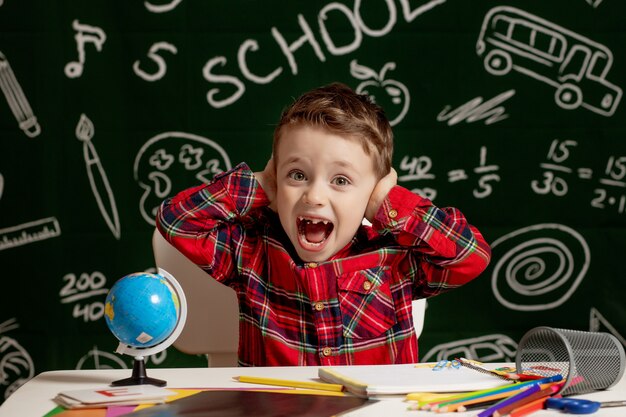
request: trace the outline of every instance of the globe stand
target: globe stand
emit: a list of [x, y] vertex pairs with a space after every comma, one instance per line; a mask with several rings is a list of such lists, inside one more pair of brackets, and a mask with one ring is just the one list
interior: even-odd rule
[[111, 382], [111, 386], [118, 386], [139, 385], [148, 384], [163, 387], [168, 383], [164, 380], [153, 378], [147, 376], [144, 358], [143, 356], [139, 356], [134, 358], [134, 362], [133, 369], [131, 377]]
[[143, 347], [133, 347], [120, 342], [116, 350], [116, 353], [129, 355], [134, 357], [133, 369], [131, 377], [111, 382], [111, 386], [123, 386], [148, 384], [161, 387], [166, 386], [167, 382], [159, 379], [148, 377], [146, 373], [146, 369], [144, 357], [160, 352], [168, 348], [178, 337], [182, 331], [187, 318], [187, 307], [186, 298], [183, 289], [175, 278], [168, 272], [162, 268], [158, 268], [158, 275], [166, 279], [177, 296], [180, 304], [180, 313], [175, 327], [171, 334], [162, 342], [153, 346]]

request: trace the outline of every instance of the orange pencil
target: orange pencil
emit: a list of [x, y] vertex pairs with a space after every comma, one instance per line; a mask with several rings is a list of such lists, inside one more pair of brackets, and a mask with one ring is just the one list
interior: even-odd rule
[[544, 406], [546, 401], [549, 397], [545, 397], [522, 406], [514, 410], [509, 413], [509, 417], [523, 417], [534, 412], [541, 410], [545, 408]]
[[492, 417], [501, 417], [509, 415], [513, 411], [518, 409], [525, 405], [537, 400], [542, 399], [546, 399], [550, 396], [556, 393], [561, 387], [554, 385], [543, 389], [533, 394], [514, 403], [495, 411]]

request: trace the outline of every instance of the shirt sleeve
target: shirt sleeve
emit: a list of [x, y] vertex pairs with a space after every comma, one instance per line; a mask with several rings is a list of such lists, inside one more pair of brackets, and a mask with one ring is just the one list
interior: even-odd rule
[[462, 285], [477, 277], [489, 264], [491, 253], [490, 247], [477, 229], [468, 223], [464, 215], [457, 208], [438, 208], [428, 199], [422, 197], [400, 186], [395, 186], [389, 193], [375, 216], [373, 227], [380, 232], [391, 233], [400, 245], [410, 247], [407, 273], [414, 276], [416, 288], [416, 298], [431, 296]]
[[164, 201], [158, 211], [156, 221], [158, 230], [170, 243], [193, 262], [221, 282], [232, 276], [238, 262], [237, 258], [244, 250], [246, 234], [245, 217], [254, 209], [269, 205], [269, 200], [251, 170], [244, 162], [232, 169], [216, 176], [211, 182], [185, 190], [173, 197]]

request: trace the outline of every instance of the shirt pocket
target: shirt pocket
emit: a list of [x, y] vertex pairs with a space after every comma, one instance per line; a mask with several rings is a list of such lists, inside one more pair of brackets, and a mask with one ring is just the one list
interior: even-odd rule
[[339, 303], [342, 317], [343, 333], [344, 337], [356, 339], [368, 339], [377, 337], [387, 331], [397, 322], [396, 313], [389, 283], [389, 274], [388, 267], [377, 267], [345, 274], [339, 277], [338, 282]]

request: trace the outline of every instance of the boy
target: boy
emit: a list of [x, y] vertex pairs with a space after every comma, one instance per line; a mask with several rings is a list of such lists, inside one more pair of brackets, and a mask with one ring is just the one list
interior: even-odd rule
[[[332, 365], [414, 363], [418, 361], [417, 341], [412, 322], [412, 300], [432, 296], [464, 284], [479, 275], [489, 263], [490, 250], [480, 233], [455, 209], [438, 209], [432, 202], [396, 185], [397, 175], [391, 164], [393, 140], [390, 126], [381, 108], [344, 85], [335, 83], [306, 93], [284, 111], [274, 133], [273, 155], [262, 172], [254, 173], [243, 163], [228, 172], [217, 175], [210, 183], [189, 189], [164, 202], [157, 217], [158, 229], [174, 246], [213, 277], [236, 290], [240, 308], [239, 364], [243, 366]], [[364, 217], [372, 223], [372, 227], [361, 225]]]

